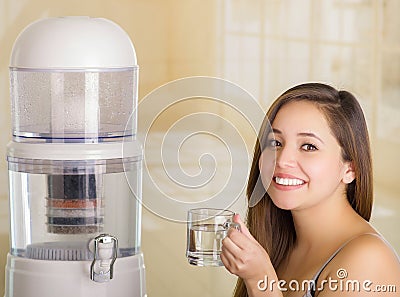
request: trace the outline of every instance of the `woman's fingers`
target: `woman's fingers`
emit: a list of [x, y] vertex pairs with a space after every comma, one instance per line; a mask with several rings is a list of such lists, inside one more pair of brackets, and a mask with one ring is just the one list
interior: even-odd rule
[[[240, 269], [243, 265], [243, 261], [242, 256], [247, 252], [241, 248], [238, 243], [236, 236], [228, 236], [223, 239], [222, 251], [221, 254], [221, 259], [224, 264], [226, 268], [229, 272], [237, 275], [240, 271]], [[233, 235], [240, 235], [244, 240], [249, 241], [249, 239], [238, 231], [236, 230], [232, 230]]]
[[230, 248], [227, 247], [227, 245], [223, 245], [222, 247], [222, 251], [220, 256], [223, 263], [225, 267], [229, 272], [234, 273], [233, 267], [235, 262], [235, 256], [230, 252]]
[[239, 240], [236, 238], [235, 234], [231, 235], [233, 234], [231, 233], [241, 233], [235, 229], [232, 229], [228, 231], [228, 235], [222, 240], [222, 251], [227, 250], [231, 253], [233, 254], [237, 254], [241, 252], [242, 250], [242, 248], [240, 246]]
[[221, 259], [226, 268], [229, 272], [238, 276], [244, 280], [257, 280], [268, 272], [272, 265], [270, 262], [268, 254], [265, 250], [251, 234], [241, 219], [239, 215], [235, 215], [233, 219], [234, 222], [239, 224], [241, 228], [240, 231], [233, 228], [230, 228], [227, 235], [222, 242], [222, 246]]
[[240, 230], [242, 233], [247, 235], [250, 234], [250, 233], [244, 223], [241, 219], [239, 214], [235, 214], [233, 218], [233, 221], [238, 224], [240, 225]]
[[235, 214], [233, 218], [233, 220], [234, 222], [239, 224], [240, 226], [240, 232], [242, 233], [250, 239], [254, 241], [255, 241], [254, 237], [253, 237], [248, 229], [244, 223], [241, 219], [239, 214]]
[[235, 229], [231, 229], [228, 233], [228, 236], [223, 239], [222, 246], [221, 259], [228, 271], [244, 279], [249, 279], [260, 276], [260, 270], [264, 271], [265, 264], [268, 260], [268, 255], [256, 241], [251, 240], [244, 234]]

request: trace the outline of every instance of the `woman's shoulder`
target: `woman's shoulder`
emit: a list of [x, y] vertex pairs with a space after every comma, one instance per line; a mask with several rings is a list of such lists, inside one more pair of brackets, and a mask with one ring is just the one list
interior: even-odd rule
[[362, 282], [368, 280], [375, 284], [383, 284], [388, 285], [392, 283], [397, 286], [397, 290], [400, 290], [400, 260], [394, 249], [390, 245], [380, 234], [374, 233], [369, 233], [356, 236], [347, 242], [328, 265], [323, 277], [323, 279], [331, 278], [338, 280], [353, 280]]
[[378, 256], [382, 261], [386, 258], [399, 261], [399, 259], [393, 247], [385, 240], [383, 236], [378, 233], [374, 233], [365, 233], [357, 235], [347, 241], [341, 250], [338, 254], [338, 259], [342, 258], [346, 258], [347, 261], [352, 259], [356, 260], [360, 260], [366, 257]]

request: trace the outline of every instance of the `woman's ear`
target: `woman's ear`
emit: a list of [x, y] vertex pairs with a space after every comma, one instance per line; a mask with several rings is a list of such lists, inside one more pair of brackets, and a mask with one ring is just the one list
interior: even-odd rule
[[345, 166], [345, 171], [342, 180], [345, 184], [350, 184], [355, 178], [355, 173], [354, 169], [353, 162], [347, 162], [343, 165]]

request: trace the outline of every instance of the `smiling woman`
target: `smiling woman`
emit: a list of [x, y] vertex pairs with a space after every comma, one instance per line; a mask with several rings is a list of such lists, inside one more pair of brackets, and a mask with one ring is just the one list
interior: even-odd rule
[[[234, 220], [241, 225], [242, 233], [232, 229], [223, 242], [221, 258], [227, 269], [239, 277], [235, 293], [236, 297], [255, 296], [359, 296], [361, 290], [338, 290], [324, 284], [342, 280], [341, 268], [346, 270], [346, 276], [359, 283], [367, 280], [376, 285], [388, 285], [400, 288], [400, 261], [394, 250], [380, 234], [369, 223], [373, 201], [372, 165], [368, 131], [362, 110], [355, 97], [347, 91], [339, 91], [325, 84], [309, 83], [291, 88], [280, 96], [269, 109], [257, 141], [247, 191], [249, 199], [257, 189], [260, 178], [264, 187], [263, 197], [258, 204], [248, 209], [247, 228], [237, 215]], [[264, 286], [262, 291], [259, 286], [267, 278], [275, 283], [310, 282], [314, 285], [296, 290], [273, 290]], [[391, 296], [392, 292], [379, 292], [380, 296]], [[375, 296], [372, 291], [367, 296]]]

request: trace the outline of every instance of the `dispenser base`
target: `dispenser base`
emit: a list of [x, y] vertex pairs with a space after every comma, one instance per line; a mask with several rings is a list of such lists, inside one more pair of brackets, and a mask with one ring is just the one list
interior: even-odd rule
[[120, 297], [146, 297], [145, 272], [144, 262], [142, 253], [128, 257], [118, 258], [114, 265], [114, 278], [108, 282], [98, 283], [90, 280], [90, 269], [91, 261], [54, 261], [36, 260], [18, 257], [8, 254], [7, 259], [5, 297], [71, 297], [107, 297], [111, 296]]

